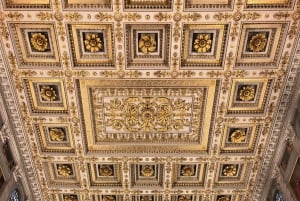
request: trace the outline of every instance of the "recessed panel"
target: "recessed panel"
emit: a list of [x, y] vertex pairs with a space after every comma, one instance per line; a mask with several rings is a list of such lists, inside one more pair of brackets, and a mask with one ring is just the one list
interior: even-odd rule
[[152, 152], [161, 151], [202, 151], [206, 150], [209, 142], [209, 135], [210, 123], [213, 112], [213, 100], [217, 82], [213, 80], [113, 80], [80, 80], [79, 83], [81, 91], [82, 102], [87, 103], [82, 105], [82, 110], [85, 121], [84, 120], [87, 144], [90, 151], [104, 151], [106, 150], [130, 152], [140, 150]]

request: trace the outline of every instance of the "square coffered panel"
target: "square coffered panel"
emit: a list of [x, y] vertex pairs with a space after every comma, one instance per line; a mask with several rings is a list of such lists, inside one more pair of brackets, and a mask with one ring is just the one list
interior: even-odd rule
[[[83, 104], [82, 108], [87, 146], [89, 151], [106, 151], [110, 150], [115, 151], [135, 152], [139, 150], [147, 150], [151, 152], [161, 151], [168, 152], [172, 150], [176, 152], [195, 152], [204, 151], [208, 148], [210, 135], [210, 122], [213, 117], [213, 105], [214, 99], [213, 95], [216, 89], [217, 84], [217, 80], [154, 80], [150, 81], [138, 80], [79, 80], [78, 83], [81, 90], [81, 102], [89, 102], [89, 104]], [[151, 139], [151, 144], [147, 139]], [[136, 146], [131, 146], [133, 142]], [[177, 143], [175, 147], [173, 143]]]
[[181, 68], [184, 69], [189, 68], [187, 69], [216, 68], [222, 68], [224, 60], [225, 46], [227, 33], [227, 25], [205, 24], [198, 25], [194, 24], [184, 24], [184, 38], [182, 42]]
[[35, 67], [36, 68], [60, 67], [60, 60], [55, 30], [54, 24], [42, 23], [38, 25], [33, 23], [11, 23], [9, 26], [13, 34], [15, 46], [17, 54], [15, 55], [20, 67], [23, 68]]

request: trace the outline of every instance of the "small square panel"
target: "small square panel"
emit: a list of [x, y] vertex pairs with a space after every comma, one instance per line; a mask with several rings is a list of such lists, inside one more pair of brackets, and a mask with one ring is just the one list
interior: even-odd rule
[[205, 9], [209, 10], [213, 9], [214, 10], [218, 9], [223, 11], [225, 10], [232, 9], [233, 7], [233, 0], [215, 0], [211, 1], [199, 0], [185, 0], [184, 6], [185, 4], [185, 10], [190, 11], [199, 11], [199, 9]]
[[250, 67], [248, 66], [254, 67], [263, 68], [261, 67], [272, 68], [277, 67], [280, 59], [279, 55], [282, 48], [283, 43], [282, 39], [283, 35], [286, 31], [287, 25], [282, 23], [283, 24], [262, 24], [258, 23], [254, 24], [250, 24], [244, 23], [242, 26], [241, 38], [238, 51], [236, 67]]
[[231, 186], [240, 187], [247, 185], [247, 184], [251, 170], [250, 168], [252, 163], [248, 162], [244, 163], [240, 162], [232, 162], [234, 163], [229, 162], [225, 162], [223, 163], [219, 163], [217, 168], [215, 181], [214, 186], [216, 187], [220, 186], [225, 187], [233, 187]]
[[293, 4], [294, 0], [274, 0], [270, 1], [260, 0], [246, 0], [246, 8], [250, 8], [253, 9], [253, 8], [258, 9], [262, 9], [279, 8], [291, 8]]
[[63, 0], [63, 5], [64, 9], [71, 9], [69, 10], [76, 9], [74, 10], [79, 9], [81, 10], [86, 9], [88, 10], [93, 9], [97, 9], [98, 11], [111, 10], [112, 8], [112, 0]]
[[70, 153], [74, 153], [75, 151], [74, 146], [73, 137], [70, 133], [70, 126], [67, 124], [60, 124], [56, 123], [54, 124], [36, 124], [35, 126], [36, 132], [37, 132], [41, 150], [43, 152], [57, 152]]
[[40, 78], [36, 78], [34, 79], [29, 79], [24, 80], [30, 103], [31, 109], [33, 113], [43, 113], [47, 112], [49, 113], [53, 112], [66, 113], [67, 111], [67, 102], [65, 96], [64, 86], [63, 81], [62, 79], [50, 79]]
[[143, 25], [138, 25], [126, 24], [126, 32], [127, 64], [127, 68], [146, 69], [144, 68], [154, 69], [169, 68], [169, 54], [170, 32], [170, 24], [151, 25], [147, 24]]
[[70, 40], [72, 51], [72, 56], [74, 67], [86, 67], [90, 68], [95, 67], [114, 67], [114, 53], [113, 49], [114, 49], [113, 39], [112, 24], [69, 24], [68, 28], [70, 36]]
[[67, 186], [76, 186], [80, 185], [79, 169], [77, 164], [76, 163], [62, 162], [58, 162], [50, 163], [44, 162], [43, 165], [45, 170], [46, 176], [50, 178], [48, 179], [47, 180], [48, 184], [52, 186], [60, 185]]
[[259, 133], [261, 130], [261, 125], [253, 124], [241, 124], [235, 125], [229, 124], [231, 125], [225, 125], [221, 148], [221, 153], [251, 153], [253, 152], [256, 145], [257, 137]]
[[92, 164], [88, 164], [89, 174], [91, 182], [91, 186], [101, 186], [114, 187], [118, 187], [122, 186], [122, 177], [120, 168], [120, 164], [114, 163], [90, 163]]
[[159, 0], [161, 1], [153, 0], [145, 0], [141, 2], [140, 0], [125, 0], [124, 2], [124, 6], [125, 10], [139, 10], [143, 9], [148, 11], [151, 10], [169, 10], [172, 8], [173, 0]]
[[51, 9], [50, 0], [29, 0], [31, 1], [25, 0], [4, 0], [4, 7], [10, 9], [14, 9], [18, 8], [25, 9], [44, 9]]
[[266, 101], [268, 96], [269, 89], [272, 82], [272, 80], [262, 79], [234, 79], [233, 82], [229, 103], [228, 110], [228, 114], [238, 113], [241, 114], [250, 114], [257, 113], [255, 114], [263, 113], [265, 108]]
[[83, 199], [82, 197], [84, 196], [82, 195], [71, 193], [63, 193], [61, 194], [50, 194], [51, 199], [49, 200], [54, 201], [82, 201]]
[[182, 45], [182, 51], [183, 51], [181, 60], [181, 64], [182, 68], [218, 67], [221, 68], [224, 61], [223, 62], [224, 49], [226, 41], [227, 33], [227, 25], [205, 24], [185, 24], [184, 29]]
[[204, 183], [205, 175], [207, 168], [207, 164], [205, 163], [198, 164], [198, 163], [183, 163], [179, 164], [174, 164], [173, 169], [172, 186], [176, 188], [183, 188], [187, 186], [199, 187], [203, 187]]
[[10, 23], [9, 26], [13, 34], [12, 35], [14, 38], [13, 42], [17, 53], [16, 58], [20, 67], [20, 68], [33, 67], [37, 67], [41, 68], [46, 67], [60, 67], [59, 50], [56, 37], [54, 24], [40, 24], [24, 23], [20, 24], [16, 23]]
[[164, 168], [164, 164], [131, 164], [130, 174], [131, 176], [131, 186], [134, 187], [139, 187], [143, 186], [152, 187], [162, 187], [163, 183]]

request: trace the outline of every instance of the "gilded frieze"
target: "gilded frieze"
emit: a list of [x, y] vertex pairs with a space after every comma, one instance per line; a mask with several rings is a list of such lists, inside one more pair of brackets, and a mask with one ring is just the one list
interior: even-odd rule
[[111, 0], [74, 0], [64, 0], [61, 2], [63, 2], [62, 4], [64, 8], [65, 9], [76, 10], [80, 8], [81, 10], [84, 9], [88, 10], [89, 9], [106, 10], [111, 10], [112, 8], [113, 1]]
[[4, 0], [4, 5], [5, 9], [40, 9], [50, 9], [51, 7], [50, 0], [33, 0], [29, 1], [25, 0]]

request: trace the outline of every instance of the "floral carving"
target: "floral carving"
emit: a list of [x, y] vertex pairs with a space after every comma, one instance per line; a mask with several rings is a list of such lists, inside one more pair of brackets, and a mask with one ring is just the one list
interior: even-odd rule
[[49, 86], [42, 86], [40, 91], [41, 97], [43, 101], [55, 101], [57, 98], [56, 91], [54, 90], [55, 89]]
[[156, 51], [157, 46], [156, 45], [156, 41], [154, 37], [149, 35], [144, 35], [139, 39], [138, 46], [140, 51], [146, 54], [149, 53]]
[[234, 143], [240, 143], [244, 142], [246, 138], [246, 134], [243, 130], [237, 129], [235, 131], [230, 134], [230, 141]]
[[57, 172], [59, 176], [61, 176], [65, 177], [73, 175], [73, 173], [72, 166], [67, 164], [61, 164], [57, 165]]
[[34, 33], [31, 35], [30, 42], [31, 44], [34, 49], [38, 51], [43, 52], [46, 50], [47, 50], [48, 46], [48, 40], [46, 36], [44, 34], [40, 33]]
[[222, 172], [224, 176], [236, 176], [237, 172], [237, 168], [236, 165], [225, 165], [224, 167], [223, 165], [223, 168]]
[[115, 197], [111, 195], [104, 195], [102, 200], [105, 201], [115, 201]]
[[178, 201], [191, 201], [191, 196], [186, 196], [182, 195], [178, 197]]
[[196, 38], [193, 43], [194, 50], [199, 53], [205, 53], [209, 51], [210, 51], [212, 43], [211, 37], [210, 34], [198, 34]]
[[73, 195], [64, 195], [63, 197], [63, 201], [77, 201], [77, 196]]
[[230, 197], [228, 196], [222, 196], [218, 198], [217, 201], [230, 201]]
[[154, 175], [154, 169], [152, 165], [143, 165], [141, 169], [141, 172], [142, 176], [147, 177], [155, 176]]
[[87, 51], [88, 50], [90, 52], [99, 52], [101, 49], [103, 45], [102, 41], [98, 35], [99, 34], [93, 33], [86, 33], [85, 36], [84, 44]]
[[113, 176], [113, 170], [110, 165], [101, 165], [100, 169], [99, 167], [99, 172], [100, 176]]
[[243, 101], [250, 101], [254, 100], [255, 94], [255, 88], [252, 86], [244, 86], [239, 92], [239, 99]]
[[251, 37], [251, 39], [249, 45], [250, 50], [252, 50], [254, 52], [260, 52], [264, 51], [265, 48], [267, 43], [267, 38], [266, 34], [260, 33], [257, 34]]
[[189, 120], [188, 115], [191, 109], [191, 103], [186, 103], [184, 99], [171, 99], [163, 97], [156, 98], [146, 97], [132, 97], [130, 98], [120, 99], [118, 98], [111, 100], [107, 107], [107, 125], [111, 126], [111, 128], [118, 131], [123, 130], [127, 130], [131, 132], [136, 132], [140, 131], [145, 132], [151, 132], [155, 131], [160, 132], [165, 132], [174, 130], [176, 131], [180, 131], [186, 127]]
[[49, 135], [51, 140], [54, 141], [60, 142], [65, 140], [66, 137], [64, 131], [60, 128], [51, 128], [49, 131]]
[[181, 175], [184, 176], [194, 176], [195, 174], [195, 172], [194, 165], [185, 165], [181, 167]]

